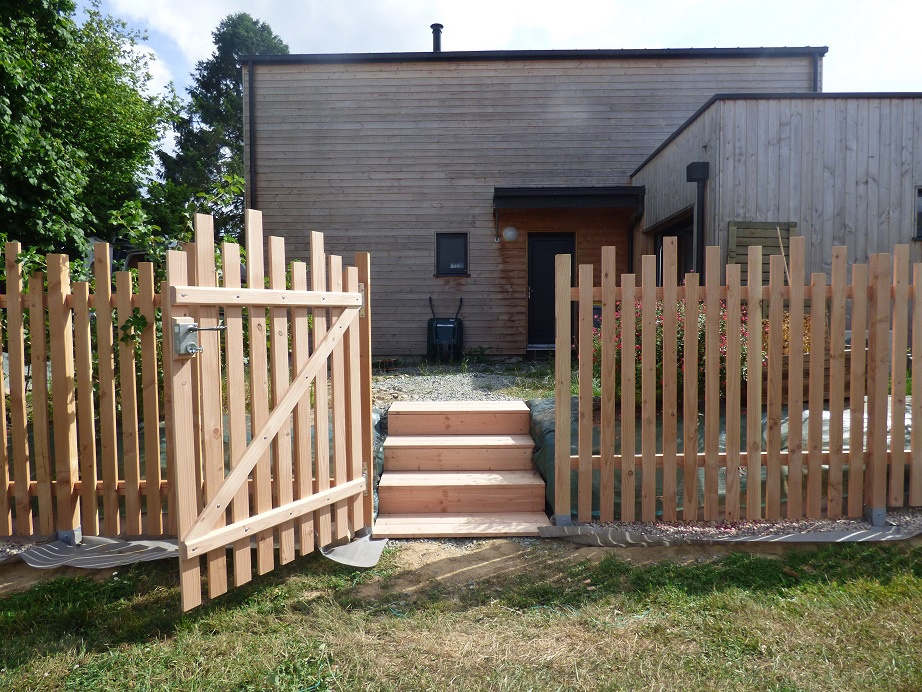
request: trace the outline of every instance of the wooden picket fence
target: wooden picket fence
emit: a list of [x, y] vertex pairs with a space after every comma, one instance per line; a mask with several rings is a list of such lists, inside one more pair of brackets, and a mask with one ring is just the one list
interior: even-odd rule
[[[789, 257], [772, 256], [768, 286], [762, 286], [761, 247], [748, 248], [749, 286], [740, 285], [740, 265], [727, 264], [722, 284], [719, 248], [707, 248], [704, 284], [697, 274], [687, 274], [679, 286], [675, 240], [664, 242], [661, 286], [657, 286], [656, 257], [643, 257], [640, 279], [627, 273], [616, 284], [614, 247], [603, 249], [601, 286], [594, 286], [592, 265], [579, 266], [577, 287], [572, 287], [570, 256], [558, 256], [556, 267], [556, 390], [555, 515], [587, 522], [596, 511], [601, 521], [705, 521], [856, 516], [893, 507], [922, 505], [922, 434], [912, 425], [910, 446], [905, 445], [906, 426], [922, 414], [922, 329], [910, 330], [911, 323], [922, 324], [922, 263], [910, 267], [908, 246], [897, 246], [892, 254], [873, 255], [867, 265], [851, 265], [850, 282], [845, 248], [833, 248], [831, 279], [816, 273], [805, 283], [805, 239], [791, 237]], [[577, 304], [579, 402], [577, 454], [571, 455], [570, 404], [572, 305]], [[600, 453], [593, 454], [593, 328], [600, 329], [601, 351]], [[787, 372], [782, 371], [782, 324], [787, 313], [791, 327]], [[906, 413], [907, 353], [912, 353], [912, 394], [909, 421]], [[684, 425], [680, 437], [678, 419], [697, 421], [703, 413], [703, 452], [699, 452], [699, 425]], [[809, 324], [809, 353], [805, 355], [800, 329], [806, 313]], [[704, 363], [698, 361], [698, 319], [703, 319]], [[677, 309], [684, 308], [684, 343], [678, 342]], [[788, 412], [788, 444], [782, 444], [782, 405]], [[661, 346], [657, 347], [656, 303], [662, 307]], [[576, 508], [571, 508], [571, 476], [576, 476]], [[594, 325], [593, 307], [601, 303], [601, 325]], [[763, 370], [767, 370], [767, 403], [763, 409]], [[749, 355], [744, 379], [741, 352], [744, 345]], [[598, 485], [598, 506], [593, 506], [593, 477]], [[637, 367], [641, 373], [639, 401], [635, 391]], [[620, 401], [616, 401], [616, 373], [620, 374]], [[824, 410], [828, 412], [828, 434], [823, 433]], [[680, 377], [685, 391], [680, 402], [677, 393]], [[747, 411], [745, 431], [737, 413]], [[748, 323], [746, 338], [733, 338]], [[721, 443], [721, 412], [727, 421]], [[640, 318], [635, 322], [634, 304], [639, 301]], [[682, 363], [676, 358], [680, 344], [685, 355]], [[847, 326], [853, 348], [846, 350]], [[763, 346], [763, 319], [769, 328]], [[804, 447], [803, 413], [808, 421]], [[849, 420], [847, 441], [842, 421]]]
[[[3, 381], [9, 392], [9, 412], [4, 398], [0, 398], [0, 414], [6, 422], [0, 453], [0, 535], [41, 536], [81, 528], [84, 535], [129, 536], [175, 534], [175, 525], [169, 519], [160, 440], [161, 416], [157, 375], [162, 371], [155, 328], [155, 314], [161, 299], [155, 291], [153, 264], [141, 263], [135, 288], [130, 272], [115, 272], [115, 293], [108, 244], [94, 245], [95, 293], [86, 281], [72, 282], [67, 255], [47, 255], [47, 272], [25, 277], [19, 260], [20, 244], [12, 241], [5, 246], [6, 294], [0, 297], [4, 320], [3, 349], [8, 358], [9, 374]], [[147, 325], [129, 339], [122, 340], [122, 325], [140, 324], [139, 313]]]

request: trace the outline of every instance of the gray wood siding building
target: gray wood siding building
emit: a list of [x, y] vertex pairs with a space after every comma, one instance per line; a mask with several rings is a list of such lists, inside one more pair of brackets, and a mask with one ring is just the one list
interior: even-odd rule
[[[262, 210], [269, 233], [285, 236], [289, 257], [304, 257], [308, 249], [308, 230], [324, 231], [331, 252], [370, 251], [372, 258], [374, 324], [373, 347], [378, 356], [420, 355], [425, 352], [429, 295], [441, 316], [453, 316], [460, 297], [464, 299], [465, 348], [486, 346], [491, 354], [522, 354], [536, 335], [528, 310], [534, 282], [554, 279], [528, 267], [533, 238], [543, 233], [572, 237], [578, 258], [596, 258], [602, 245], [615, 244], [626, 269], [634, 254], [632, 239], [640, 204], [625, 203], [621, 188], [631, 185], [630, 173], [716, 92], [790, 93], [819, 91], [823, 48], [791, 49], [709, 49], [630, 51], [576, 51], [255, 57], [243, 59], [248, 206]], [[467, 238], [467, 267], [462, 276], [435, 276], [436, 233], [461, 233]], [[538, 191], [538, 196], [519, 207], [500, 196], [509, 188]], [[508, 224], [519, 230], [517, 241], [494, 240]], [[552, 188], [556, 193], [577, 190], [576, 198], [539, 194]], [[553, 304], [545, 305], [552, 320]]]
[[[827, 94], [779, 96], [767, 95], [718, 95], [678, 131], [634, 173], [631, 181], [646, 188], [645, 214], [636, 242], [648, 251], [653, 248], [657, 232], [670, 233], [671, 220], [695, 204], [695, 184], [686, 182], [686, 164], [706, 160], [710, 165], [704, 215], [704, 236], [706, 244], [719, 244], [726, 259], [730, 222], [796, 223], [796, 233], [807, 237], [808, 272], [829, 272], [833, 246], [847, 246], [849, 262], [866, 262], [870, 254], [892, 251], [893, 245], [912, 242], [917, 232], [916, 208], [922, 183], [922, 94]], [[914, 241], [911, 247], [913, 261], [922, 261], [922, 245]]]

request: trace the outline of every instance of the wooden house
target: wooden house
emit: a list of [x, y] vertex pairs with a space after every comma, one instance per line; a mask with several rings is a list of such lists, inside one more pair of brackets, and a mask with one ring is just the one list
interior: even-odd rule
[[[677, 236], [685, 270], [702, 264], [696, 252], [705, 245], [720, 245], [724, 261], [744, 263], [748, 245], [762, 244], [766, 279], [769, 254], [777, 254], [790, 235], [803, 235], [808, 243], [807, 271], [829, 273], [833, 246], [847, 246], [849, 262], [866, 262], [871, 254], [891, 251], [894, 245], [922, 240], [922, 94], [829, 93], [825, 94], [734, 94], [714, 96], [649, 156], [632, 174], [632, 183], [645, 188], [645, 211], [636, 241], [645, 254], [659, 250], [663, 236]], [[922, 243], [911, 242], [912, 261], [922, 261]]]
[[[553, 264], [556, 253], [572, 253], [576, 262], [599, 264], [602, 245], [616, 245], [619, 270], [627, 272], [668, 221], [683, 220], [698, 188], [683, 181], [687, 162], [711, 161], [713, 171], [721, 162], [691, 140], [711, 118], [703, 103], [717, 114], [763, 104], [766, 94], [783, 95], [787, 110], [813, 102], [790, 96], [817, 94], [821, 89], [823, 47], [796, 48], [450, 52], [384, 54], [260, 56], [244, 59], [244, 130], [248, 206], [263, 210], [267, 225], [284, 235], [290, 256], [307, 255], [309, 230], [322, 230], [333, 253], [361, 246], [373, 254], [374, 327], [373, 348], [378, 357], [425, 354], [430, 296], [440, 316], [453, 316], [462, 297], [466, 348], [485, 347], [492, 356], [551, 348], [554, 340]], [[709, 101], [715, 93], [760, 94], [758, 98]], [[706, 200], [715, 198], [717, 177], [710, 176], [703, 191]], [[737, 181], [746, 165], [740, 161], [725, 180]], [[714, 229], [724, 223], [711, 203]], [[749, 218], [728, 205], [729, 218]]]

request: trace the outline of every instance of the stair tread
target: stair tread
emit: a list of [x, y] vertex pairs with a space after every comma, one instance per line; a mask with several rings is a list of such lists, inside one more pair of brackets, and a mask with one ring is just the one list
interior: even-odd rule
[[539, 536], [538, 526], [551, 524], [544, 512], [507, 512], [502, 513], [381, 514], [377, 519], [374, 528], [374, 536], [396, 538], [506, 536]]
[[384, 447], [415, 447], [437, 447], [441, 448], [450, 447], [470, 448], [493, 447], [534, 447], [534, 441], [531, 436], [522, 434], [508, 435], [497, 434], [493, 435], [429, 435], [389, 435], [384, 442]]
[[544, 481], [539, 474], [532, 470], [509, 470], [507, 471], [386, 471], [381, 477], [379, 488], [396, 487], [448, 487], [481, 486], [525, 485], [537, 485], [544, 486]]
[[524, 401], [518, 400], [492, 401], [460, 401], [448, 400], [446, 401], [399, 401], [392, 404], [388, 411], [388, 416], [392, 413], [416, 413], [465, 412], [491, 412], [528, 413], [530, 410]]

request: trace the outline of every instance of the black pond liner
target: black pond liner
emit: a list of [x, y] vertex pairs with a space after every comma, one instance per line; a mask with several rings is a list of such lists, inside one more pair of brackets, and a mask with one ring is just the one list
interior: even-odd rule
[[[554, 457], [555, 453], [555, 399], [539, 399], [526, 402], [531, 410], [531, 434], [535, 442], [534, 462], [546, 485], [546, 501], [549, 508], [554, 508], [555, 488]], [[571, 397], [571, 455], [578, 455], [578, 397]], [[600, 471], [592, 471], [592, 515], [597, 519], [600, 515]], [[781, 414], [781, 440], [782, 452], [787, 450], [788, 424], [788, 409], [783, 406]], [[722, 408], [720, 413], [719, 452], [726, 452], [726, 411]], [[578, 473], [574, 469], [571, 473], [571, 508], [575, 515], [578, 499]], [[905, 448], [910, 449], [911, 429], [911, 397], [906, 397], [906, 415]], [[620, 468], [615, 470], [615, 517], [620, 516], [621, 480]], [[704, 453], [704, 413], [698, 410], [698, 453]], [[803, 411], [804, 480], [807, 472], [806, 455], [809, 412]], [[684, 493], [683, 472], [677, 472], [677, 509], [681, 512]], [[745, 451], [747, 424], [746, 412], [740, 412], [740, 448]], [[680, 455], [683, 450], [683, 432], [685, 423], [680, 413], [677, 418], [677, 448]], [[697, 479], [699, 506], [704, 503], [704, 469], [699, 466]], [[828, 450], [829, 422], [829, 410], [823, 410], [823, 447]], [[844, 450], [848, 450], [850, 416], [847, 409], [843, 418]], [[787, 500], [787, 467], [781, 467], [781, 503]], [[592, 446], [594, 456], [600, 453], [600, 427], [594, 424]], [[725, 496], [726, 476], [725, 469], [721, 468], [718, 475], [718, 491], [722, 501]], [[741, 507], [745, 510], [747, 479], [743, 471], [740, 475], [740, 491]], [[657, 418], [657, 453], [662, 453], [662, 418]], [[843, 464], [843, 499], [847, 499], [848, 464]], [[763, 408], [761, 425], [764, 450], [767, 425], [767, 413]], [[662, 497], [662, 469], [657, 469], [656, 495]], [[642, 441], [639, 419], [636, 430], [635, 449], [640, 453]], [[620, 424], [616, 423], [615, 454], [620, 453]], [[639, 467], [635, 473], [635, 488], [642, 488], [642, 471]], [[641, 500], [638, 492], [635, 507], [635, 516], [641, 516]], [[827, 467], [823, 465], [823, 488], [825, 497]], [[764, 488], [766, 470], [763, 464], [761, 479]], [[594, 398], [594, 410], [598, 409], [601, 400]], [[888, 445], [890, 415], [888, 410]], [[662, 514], [658, 508], [657, 517]]]

